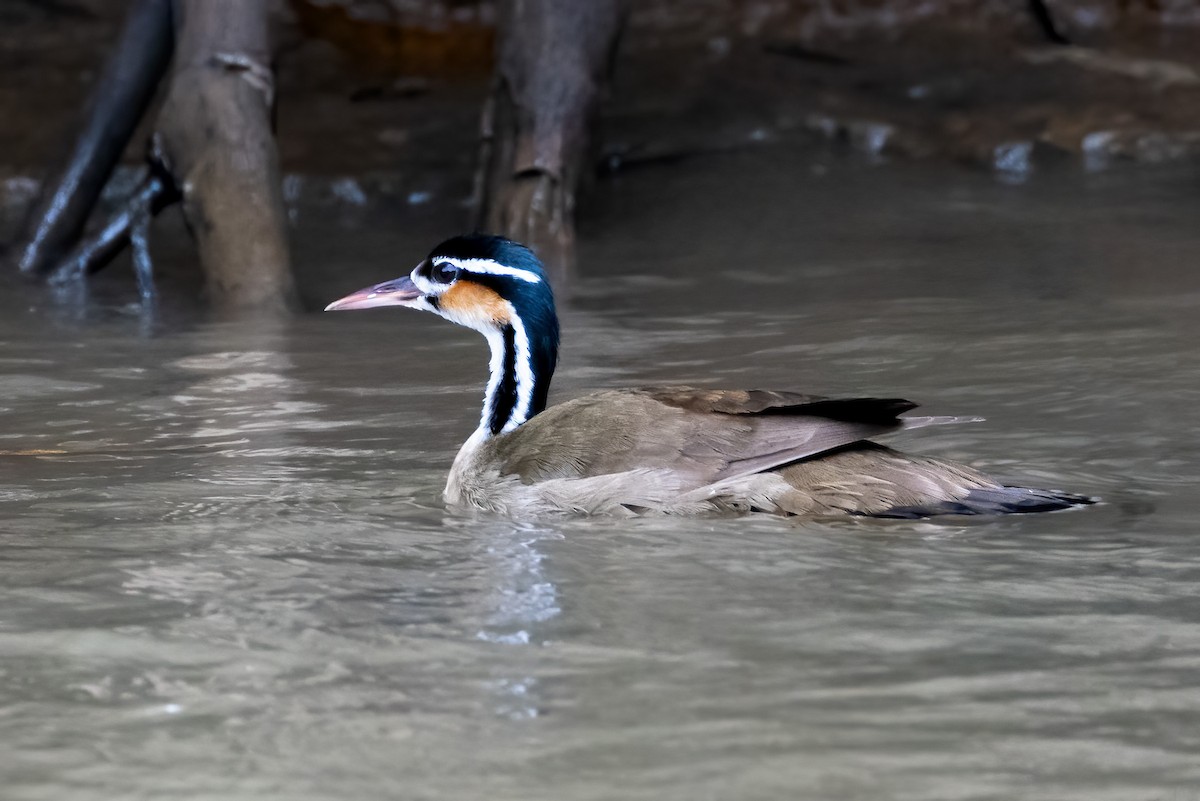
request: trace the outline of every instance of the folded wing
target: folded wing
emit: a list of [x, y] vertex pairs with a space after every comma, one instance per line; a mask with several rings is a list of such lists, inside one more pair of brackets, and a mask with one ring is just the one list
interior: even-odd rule
[[[906, 427], [899, 415], [917, 406], [908, 400], [889, 398], [832, 399], [795, 393], [754, 390], [715, 390], [676, 387], [603, 391], [551, 407], [514, 431], [490, 442], [502, 473], [519, 477], [526, 484], [558, 478], [584, 478], [636, 470], [670, 470], [683, 486], [698, 487], [765, 471], [821, 454]], [[916, 418], [913, 423], [950, 422], [953, 418]]]

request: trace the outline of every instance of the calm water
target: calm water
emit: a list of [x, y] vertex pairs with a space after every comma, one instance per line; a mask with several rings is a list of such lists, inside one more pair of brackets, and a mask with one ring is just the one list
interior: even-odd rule
[[[272, 328], [206, 320], [192, 310], [170, 325], [138, 319], [126, 275], [108, 276], [84, 312], [9, 283], [0, 289], [0, 450], [58, 449], [65, 455], [0, 455], [0, 795], [5, 801], [93, 799], [913, 799], [1200, 799], [1200, 352], [1200, 200], [1193, 175], [1041, 176], [1016, 187], [967, 171], [843, 164], [766, 152], [632, 172], [599, 185], [584, 207], [583, 281], [564, 317], [566, 347], [558, 397], [599, 386], [675, 381], [913, 397], [930, 414], [983, 414], [987, 423], [911, 434], [897, 445], [969, 461], [1007, 478], [1100, 495], [1105, 505], [1077, 512], [986, 520], [790, 522], [773, 519], [508, 522], [447, 515], [439, 501], [446, 468], [477, 416], [487, 352], [478, 336], [416, 313], [309, 314]], [[406, 271], [452, 224], [457, 198], [443, 195], [421, 207], [298, 214], [298, 260], [314, 303]]]

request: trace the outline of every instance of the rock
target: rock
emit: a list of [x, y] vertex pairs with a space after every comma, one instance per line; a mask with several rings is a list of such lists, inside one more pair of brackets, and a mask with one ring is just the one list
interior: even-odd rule
[[1085, 168], [1094, 171], [1106, 168], [1117, 154], [1120, 135], [1117, 131], [1106, 130], [1092, 132], [1084, 136], [1080, 144], [1080, 148]]
[[1200, 131], [1184, 131], [1102, 130], [1089, 133], [1081, 139], [1080, 148], [1085, 168], [1092, 170], [1104, 169], [1116, 160], [1128, 160], [1145, 164], [1159, 164], [1186, 159], [1200, 157]]
[[1022, 141], [1006, 142], [994, 147], [992, 165], [996, 171], [1011, 176], [1025, 176], [1033, 171], [1033, 164], [1034, 142], [1027, 140]]
[[854, 148], [873, 156], [881, 156], [895, 135], [895, 128], [887, 123], [871, 121], [852, 121], [847, 126], [850, 142]]

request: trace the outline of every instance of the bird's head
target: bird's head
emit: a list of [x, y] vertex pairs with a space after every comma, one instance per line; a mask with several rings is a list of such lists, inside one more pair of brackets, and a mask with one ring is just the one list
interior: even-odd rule
[[451, 321], [488, 335], [516, 322], [523, 323], [528, 332], [551, 329], [557, 343], [558, 329], [553, 296], [543, 266], [534, 253], [525, 246], [503, 237], [483, 234], [469, 234], [448, 239], [437, 246], [407, 275], [362, 289], [329, 304], [326, 311], [367, 309], [388, 306], [399, 306], [432, 312]]
[[388, 306], [399, 306], [429, 311], [455, 323], [482, 332], [492, 346], [494, 391], [504, 390], [509, 371], [516, 403], [512, 408], [522, 420], [544, 407], [546, 390], [557, 360], [559, 329], [553, 295], [541, 262], [529, 248], [501, 236], [470, 234], [443, 241], [407, 275], [359, 290], [328, 305], [326, 311], [367, 309]]

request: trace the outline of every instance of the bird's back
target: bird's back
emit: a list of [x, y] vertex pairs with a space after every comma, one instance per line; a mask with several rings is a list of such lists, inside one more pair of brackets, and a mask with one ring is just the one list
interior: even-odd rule
[[[1007, 489], [971, 468], [930, 457], [908, 456], [868, 441], [906, 426], [906, 419], [898, 416], [916, 405], [899, 399], [832, 399], [783, 392], [715, 390], [672, 387], [600, 391], [551, 407], [509, 433], [465, 445], [452, 470], [446, 493], [450, 502], [510, 513], [561, 511], [580, 513], [638, 513], [646, 511], [687, 514], [758, 511], [786, 514], [900, 514], [908, 517], [916, 510], [967, 512], [972, 493]], [[956, 418], [911, 418], [914, 423], [953, 422]]]

